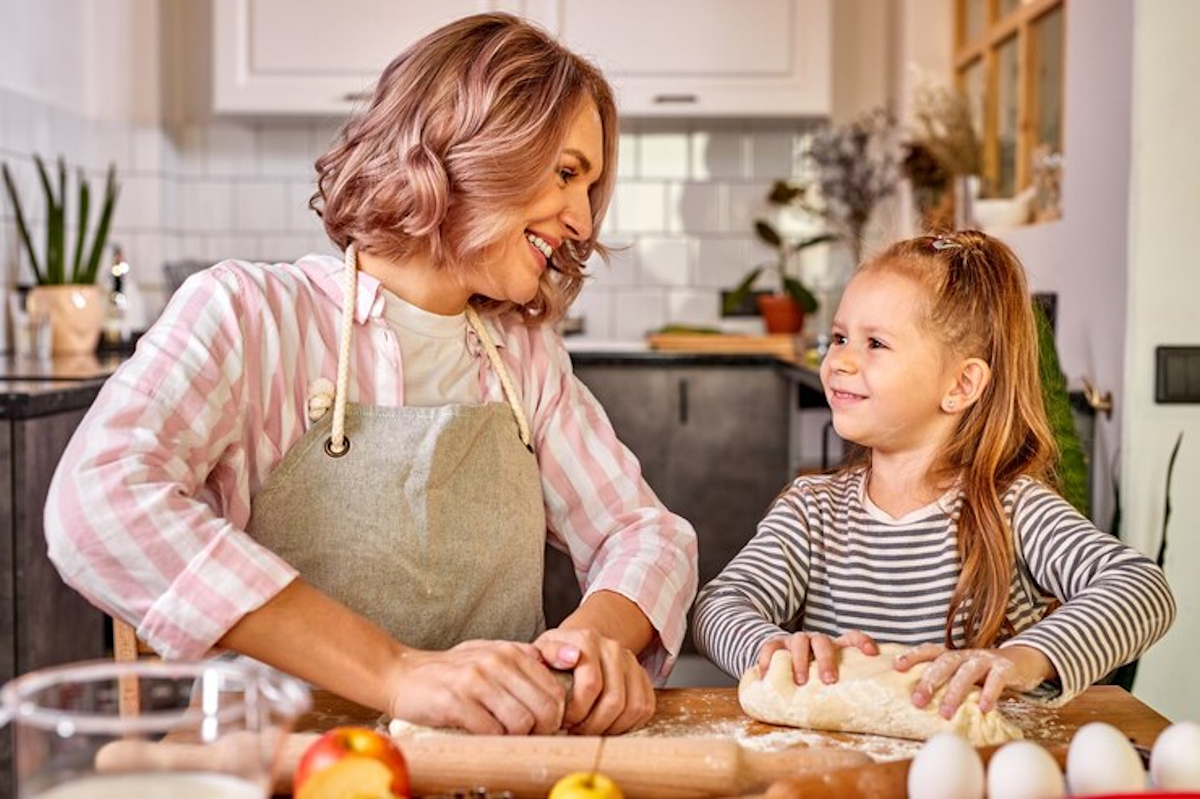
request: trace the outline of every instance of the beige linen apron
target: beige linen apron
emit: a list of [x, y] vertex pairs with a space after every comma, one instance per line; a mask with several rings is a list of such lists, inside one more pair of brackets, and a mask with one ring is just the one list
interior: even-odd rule
[[466, 313], [504, 387], [507, 403], [429, 407], [377, 407], [346, 402], [357, 268], [353, 245], [347, 249], [339, 368], [332, 415], [326, 412], [289, 451], [253, 499], [248, 533], [294, 566], [306, 581], [383, 627], [398, 640], [421, 649], [442, 650], [467, 639], [531, 640], [544, 629], [542, 594], [545, 518], [539, 470], [531, 448], [528, 427], [509, 377], [486, 328], [472, 308]]

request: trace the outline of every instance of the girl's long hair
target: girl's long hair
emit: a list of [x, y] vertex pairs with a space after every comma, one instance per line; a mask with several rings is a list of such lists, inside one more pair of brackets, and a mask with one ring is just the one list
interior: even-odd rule
[[361, 250], [397, 260], [418, 253], [444, 269], [471, 269], [479, 266], [489, 246], [507, 232], [553, 174], [572, 120], [588, 99], [595, 103], [603, 126], [603, 170], [589, 191], [593, 233], [587, 241], [565, 241], [554, 259], [554, 268], [544, 271], [535, 298], [522, 305], [474, 297], [475, 306], [498, 313], [517, 311], [528, 324], [551, 322], [562, 316], [583, 286], [585, 261], [607, 251], [596, 239], [612, 193], [616, 170], [618, 131], [616, 106], [611, 87], [596, 67], [563, 47], [546, 32], [512, 14], [493, 13], [462, 18], [431, 33], [397, 56], [381, 75], [368, 109], [348, 119], [330, 149], [316, 161], [317, 190], [309, 204], [322, 217], [328, 237], [342, 250], [353, 240]]
[[925, 236], [899, 242], [863, 265], [863, 269], [889, 270], [916, 280], [927, 289], [924, 324], [957, 357], [977, 357], [990, 364], [991, 378], [978, 401], [967, 410], [931, 466], [930, 477], [937, 485], [961, 480], [963, 496], [957, 527], [961, 574], [951, 601], [945, 627], [946, 645], [952, 647], [955, 622], [961, 618], [967, 647], [988, 648], [1012, 632], [1006, 613], [1011, 588], [1014, 548], [1012, 532], [1000, 496], [1018, 477], [1029, 476], [1057, 487], [1053, 469], [1058, 455], [1044, 405], [1038, 366], [1038, 336], [1032, 300], [1020, 262], [1007, 245], [979, 231], [962, 231], [942, 236]]

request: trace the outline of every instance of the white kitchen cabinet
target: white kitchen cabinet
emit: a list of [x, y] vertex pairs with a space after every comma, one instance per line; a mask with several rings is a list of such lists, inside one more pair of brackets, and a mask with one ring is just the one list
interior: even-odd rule
[[824, 116], [830, 113], [832, 77], [832, 0], [553, 0], [528, 0], [523, 13], [541, 23], [575, 51], [596, 61], [614, 85], [622, 113], [627, 116], [775, 117]]
[[213, 0], [213, 102], [216, 113], [328, 115], [343, 116], [370, 93], [380, 72], [400, 51], [426, 33], [455, 18], [512, 5], [496, 0], [339, 0]]
[[453, 18], [489, 10], [505, 10], [521, 14], [543, 25], [573, 49], [598, 63], [613, 83], [623, 115], [638, 117], [691, 116], [823, 116], [829, 114], [831, 89], [831, 0], [470, 0], [340, 0], [213, 0], [213, 100], [216, 113], [255, 114], [343, 115], [371, 90], [375, 78], [393, 57], [417, 38]]

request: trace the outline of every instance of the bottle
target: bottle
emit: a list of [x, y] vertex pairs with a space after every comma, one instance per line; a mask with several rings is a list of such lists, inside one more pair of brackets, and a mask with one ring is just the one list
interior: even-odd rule
[[111, 348], [119, 348], [129, 342], [131, 333], [128, 315], [128, 299], [124, 290], [124, 280], [129, 268], [120, 245], [113, 245], [113, 261], [111, 269], [111, 287], [109, 293], [103, 329], [104, 344]]

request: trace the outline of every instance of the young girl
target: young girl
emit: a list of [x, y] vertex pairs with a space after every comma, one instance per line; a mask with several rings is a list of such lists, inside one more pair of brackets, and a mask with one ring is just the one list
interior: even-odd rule
[[1035, 319], [1022, 267], [1008, 246], [977, 231], [902, 241], [862, 266], [847, 287], [832, 326], [831, 346], [820, 371], [837, 434], [864, 447], [866, 460], [832, 475], [799, 477], [781, 494], [749, 543], [697, 599], [694, 634], [700, 650], [735, 677], [756, 663], [764, 670], [775, 650], [791, 650], [797, 683], [805, 682], [812, 659], [823, 682], [836, 682], [836, 649], [851, 646], [875, 655], [875, 640], [914, 646], [895, 663], [901, 671], [932, 660], [913, 696], [915, 706], [925, 707], [939, 687], [948, 686], [938, 710], [948, 718], [977, 683], [986, 712], [1004, 691], [1055, 693], [1065, 702], [1112, 669], [1137, 657], [1167, 631], [1176, 610], [1162, 571], [1147, 558], [1095, 527], [1050, 488], [1056, 454], [1040, 394]]

